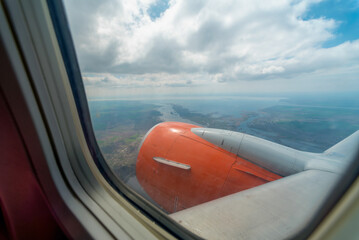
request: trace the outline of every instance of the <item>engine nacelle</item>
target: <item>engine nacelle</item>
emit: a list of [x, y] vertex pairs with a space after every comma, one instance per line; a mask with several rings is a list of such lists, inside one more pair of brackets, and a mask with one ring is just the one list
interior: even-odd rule
[[140, 146], [136, 167], [136, 175], [139, 182], [150, 197], [164, 209], [170, 213], [185, 209], [220, 197], [254, 187], [279, 178], [279, 176], [238, 157], [237, 155], [211, 143], [192, 131], [192, 129], [201, 128], [198, 126], [184, 123], [174, 122], [164, 122], [153, 127], [145, 136]]

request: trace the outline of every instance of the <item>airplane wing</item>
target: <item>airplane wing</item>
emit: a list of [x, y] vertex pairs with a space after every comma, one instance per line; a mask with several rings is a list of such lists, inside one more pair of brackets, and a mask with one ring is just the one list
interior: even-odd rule
[[[296, 236], [315, 217], [315, 213], [326, 200], [331, 191], [352, 161], [358, 148], [359, 135], [358, 131], [322, 153], [312, 153], [297, 150], [247, 134], [225, 130], [200, 127], [183, 123], [169, 122], [160, 124], [149, 133], [142, 145], [138, 156], [136, 172], [141, 184], [151, 197], [169, 212], [171, 217], [182, 225], [205, 239], [285, 239]], [[225, 193], [224, 189], [232, 190]]]
[[170, 216], [184, 226], [195, 233], [207, 239], [280, 239], [287, 238], [296, 234], [308, 223], [319, 206], [324, 202], [334, 185], [340, 175], [336, 173], [318, 170], [307, 170], [254, 188], [230, 195], [171, 214]]

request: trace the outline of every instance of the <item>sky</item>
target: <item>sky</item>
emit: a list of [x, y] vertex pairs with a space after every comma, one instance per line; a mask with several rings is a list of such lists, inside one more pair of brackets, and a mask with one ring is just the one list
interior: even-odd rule
[[235, 0], [224, 1], [212, 0], [136, 0], [128, 1], [106, 0], [102, 1], [86, 0], [65, 0], [65, 6], [88, 98], [105, 98], [170, 95], [200, 95], [296, 92], [348, 92], [359, 91], [359, 0], [291, 0], [253, 0], [249, 1]]

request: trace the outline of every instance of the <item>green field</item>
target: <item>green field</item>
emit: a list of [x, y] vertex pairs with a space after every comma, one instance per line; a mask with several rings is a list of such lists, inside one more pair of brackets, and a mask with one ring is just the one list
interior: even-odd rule
[[288, 106], [276, 106], [262, 110], [260, 116], [260, 117], [253, 120], [249, 125], [249, 127], [255, 130], [260, 130], [262, 134], [271, 135], [274, 141], [281, 143], [300, 150], [320, 152], [330, 147], [348, 136], [359, 129], [359, 111], [357, 110], [341, 108], [328, 108]]
[[96, 137], [101, 150], [108, 164], [121, 179], [125, 181], [135, 174], [135, 166], [138, 147], [143, 137], [150, 128], [159, 122], [159, 117], [161, 114], [156, 110], [158, 106], [135, 101], [96, 101], [94, 102], [89, 102], [92, 122]]

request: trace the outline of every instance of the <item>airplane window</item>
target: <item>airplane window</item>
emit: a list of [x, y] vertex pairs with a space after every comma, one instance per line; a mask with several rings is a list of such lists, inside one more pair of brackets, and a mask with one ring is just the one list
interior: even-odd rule
[[330, 193], [353, 160], [359, 145], [359, 37], [358, 4], [354, 1], [224, 1], [200, 1], [150, 0], [128, 1], [71, 1], [64, 2], [81, 71], [96, 140], [108, 165], [120, 180], [182, 225], [204, 238], [238, 238], [261, 239], [266, 235], [276, 239], [292, 237], [306, 227], [321, 204], [325, 203]]

